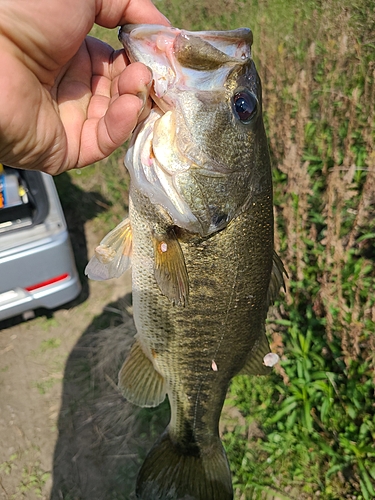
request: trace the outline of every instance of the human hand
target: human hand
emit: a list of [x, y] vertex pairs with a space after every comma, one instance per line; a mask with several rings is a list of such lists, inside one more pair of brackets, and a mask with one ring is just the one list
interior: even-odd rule
[[106, 44], [87, 35], [94, 23], [109, 28], [128, 23], [138, 23], [169, 24], [166, 19], [149, 0], [8, 0], [0, 1], [0, 162], [19, 168], [41, 170], [54, 175], [70, 169], [83, 167], [106, 157], [127, 140], [139, 120], [146, 116], [150, 109], [148, 93], [151, 82], [151, 72], [141, 63], [130, 64], [123, 50], [116, 51]]

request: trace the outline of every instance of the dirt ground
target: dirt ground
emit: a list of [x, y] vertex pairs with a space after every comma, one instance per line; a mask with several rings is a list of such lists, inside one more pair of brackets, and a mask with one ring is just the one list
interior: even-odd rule
[[[130, 274], [119, 279], [106, 282], [88, 282], [83, 278], [82, 294], [71, 304], [47, 315], [41, 310], [34, 319], [25, 322], [16, 318], [0, 324], [0, 499], [31, 499], [98, 500], [133, 499], [136, 473], [149, 447], [167, 423], [168, 408], [164, 406], [155, 410], [140, 410], [124, 401], [116, 386], [118, 371], [132, 342], [134, 331], [131, 315]], [[102, 237], [94, 234], [92, 220], [81, 219], [68, 205], [65, 209], [78, 268], [81, 274], [89, 256]]]

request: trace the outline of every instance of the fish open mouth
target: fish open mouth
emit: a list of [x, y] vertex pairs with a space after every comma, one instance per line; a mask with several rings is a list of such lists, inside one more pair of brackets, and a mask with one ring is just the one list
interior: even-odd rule
[[156, 25], [125, 25], [120, 28], [119, 39], [123, 44], [131, 62], [139, 61], [152, 68], [154, 81], [153, 96], [156, 103], [163, 111], [169, 110], [172, 104], [165, 98], [169, 89], [173, 87], [178, 79], [180, 88], [193, 89], [205, 89], [217, 87], [224, 84], [228, 71], [228, 66], [234, 66], [251, 58], [252, 32], [247, 28], [240, 28], [235, 30], [211, 32], [191, 32], [175, 28]]

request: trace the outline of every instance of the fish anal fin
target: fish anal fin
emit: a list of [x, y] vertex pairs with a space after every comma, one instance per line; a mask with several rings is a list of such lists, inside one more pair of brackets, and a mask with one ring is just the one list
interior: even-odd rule
[[267, 306], [271, 305], [279, 295], [280, 288], [283, 287], [285, 291], [284, 275], [288, 277], [287, 273], [281, 260], [275, 250], [273, 253], [273, 263], [270, 282], [268, 290], [267, 299]]
[[147, 456], [138, 475], [136, 489], [136, 495], [139, 500], [233, 500], [233, 493], [231, 475], [226, 456], [219, 438], [205, 449], [199, 450], [199, 453], [186, 454], [186, 449], [173, 442], [167, 430], [155, 444]]
[[164, 379], [155, 369], [150, 359], [144, 353], [138, 340], [136, 340], [119, 373], [119, 380], [118, 382], [119, 388], [127, 400], [141, 407], [156, 407], [165, 399], [166, 389]]
[[179, 241], [173, 229], [171, 229], [167, 232], [160, 234], [154, 233], [153, 236], [155, 265], [154, 272], [156, 281], [162, 293], [175, 304], [180, 305], [185, 305], [187, 301], [189, 292], [189, 280], [184, 257]]
[[259, 340], [254, 346], [250, 353], [244, 366], [240, 372], [241, 375], [268, 375], [271, 371], [271, 367], [264, 365], [264, 357], [270, 353], [270, 349], [268, 340], [264, 332], [262, 334]]

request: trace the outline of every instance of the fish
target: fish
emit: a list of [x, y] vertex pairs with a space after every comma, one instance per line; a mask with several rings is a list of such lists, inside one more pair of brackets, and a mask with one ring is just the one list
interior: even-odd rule
[[172, 27], [153, 25], [127, 25], [120, 28], [119, 37], [131, 62], [141, 61], [152, 70], [153, 80], [151, 94], [154, 105], [148, 117], [134, 130], [124, 162], [130, 174], [129, 217], [103, 239], [87, 267], [86, 274], [95, 279], [107, 279], [119, 275], [131, 266], [134, 320], [137, 332], [134, 343], [119, 373], [119, 388], [127, 400], [142, 407], [156, 407], [168, 396], [171, 414], [169, 425], [149, 452], [139, 472], [136, 483], [136, 497], [142, 500], [229, 500], [233, 498], [231, 472], [218, 430], [220, 415], [231, 379], [237, 374], [266, 375], [279, 358], [270, 349], [265, 330], [266, 312], [284, 284], [285, 269], [274, 249], [274, 230], [271, 164], [263, 120], [261, 83], [251, 53], [253, 37], [250, 29], [192, 32]]

